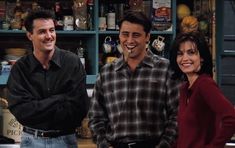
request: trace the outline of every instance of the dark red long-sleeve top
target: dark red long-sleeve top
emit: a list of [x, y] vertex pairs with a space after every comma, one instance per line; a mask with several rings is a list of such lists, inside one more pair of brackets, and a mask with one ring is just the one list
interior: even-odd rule
[[179, 132], [177, 143], [177, 148], [224, 148], [225, 143], [230, 139], [235, 132], [235, 111], [234, 107], [223, 94], [218, 87], [214, 81], [210, 76], [203, 74], [198, 77], [198, 78], [190, 89], [188, 89], [189, 83], [184, 83], [181, 88], [181, 94], [179, 110], [178, 114]]

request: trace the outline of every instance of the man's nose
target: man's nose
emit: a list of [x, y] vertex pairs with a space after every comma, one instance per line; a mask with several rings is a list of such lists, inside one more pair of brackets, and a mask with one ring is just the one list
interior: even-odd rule
[[130, 34], [130, 36], [128, 36], [127, 41], [129, 43], [133, 42], [133, 38]]
[[48, 31], [46, 33], [46, 38], [51, 38], [52, 34]]

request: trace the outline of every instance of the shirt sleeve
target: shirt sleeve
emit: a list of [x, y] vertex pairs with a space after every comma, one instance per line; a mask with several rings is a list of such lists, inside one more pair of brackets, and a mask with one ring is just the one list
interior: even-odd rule
[[101, 78], [100, 74], [97, 78], [96, 85], [95, 83], [93, 94], [91, 101], [90, 109], [88, 114], [89, 120], [89, 126], [93, 134], [95, 141], [97, 144], [98, 148], [108, 148], [109, 144], [105, 136], [106, 134], [105, 132], [106, 130], [108, 119], [107, 113], [104, 106], [104, 98], [102, 94]]
[[[71, 77], [68, 91], [64, 92], [64, 93], [52, 96], [51, 97], [53, 98], [47, 98], [53, 100], [54, 98], [58, 100], [58, 102], [56, 105], [55, 111], [53, 115], [53, 120], [54, 124], [59, 126], [65, 128], [72, 125], [72, 126], [76, 127], [80, 126], [81, 122], [83, 119], [87, 114], [89, 106], [89, 100], [88, 95], [86, 89], [86, 76], [85, 71], [81, 63], [80, 68], [72, 74]], [[68, 125], [67, 125], [63, 123], [68, 123]]]
[[212, 141], [211, 145], [216, 148], [224, 147], [225, 143], [228, 142], [235, 132], [235, 111], [234, 107], [223, 94], [220, 90], [216, 84], [213, 80], [214, 79], [205, 79], [204, 81], [203, 79], [203, 84], [200, 84], [200, 90], [201, 94], [210, 108], [216, 113], [218, 121], [219, 121], [220, 125], [219, 129], [217, 129], [217, 132], [215, 137]]
[[37, 124], [44, 127], [48, 126], [45, 124], [49, 123], [53, 125], [52, 129], [64, 129], [78, 126], [83, 118], [85, 117], [88, 110], [88, 98], [86, 90], [86, 77], [85, 72], [81, 65], [72, 73], [68, 91], [62, 92], [59, 94], [53, 94], [45, 98], [37, 98], [34, 96], [40, 96], [36, 90], [28, 90], [26, 85], [35, 85], [37, 84], [32, 84], [27, 81], [23, 83], [25, 75], [23, 74], [21, 69], [19, 65], [14, 65], [11, 71], [8, 81], [7, 85], [9, 92], [8, 99], [9, 105], [9, 109], [20, 123], [24, 125], [32, 127], [37, 128]]
[[177, 121], [177, 116], [179, 100], [179, 89], [180, 85], [179, 81], [173, 80], [171, 76], [172, 72], [169, 70], [168, 70], [166, 86], [166, 108], [167, 118], [168, 116], [165, 126], [165, 130], [163, 134], [160, 142], [158, 147], [161, 148], [170, 148], [173, 143], [175, 142], [177, 135], [177, 130], [178, 126]]

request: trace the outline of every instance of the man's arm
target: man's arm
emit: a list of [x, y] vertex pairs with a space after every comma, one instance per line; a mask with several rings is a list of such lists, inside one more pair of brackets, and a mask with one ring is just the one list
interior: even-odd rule
[[92, 96], [90, 108], [88, 116], [89, 116], [89, 126], [95, 139], [98, 146], [98, 148], [108, 148], [109, 144], [105, 136], [106, 134], [106, 129], [108, 120], [107, 113], [105, 107], [102, 90], [101, 80], [100, 75], [99, 75], [96, 82], [93, 93], [93, 98]]
[[46, 98], [37, 98], [34, 96], [40, 96], [37, 91], [32, 89], [28, 91], [29, 85], [34, 85], [25, 80], [23, 75], [20, 69], [17, 65], [14, 65], [12, 69], [8, 80], [8, 84], [9, 96], [8, 95], [9, 108], [14, 115], [21, 124], [30, 126], [34, 127], [33, 125], [41, 124], [45, 121], [46, 122], [55, 123], [55, 126], [60, 126], [59, 124], [65, 121], [68, 123], [76, 125], [84, 118], [88, 110], [88, 98], [86, 90], [86, 78], [85, 71], [82, 67], [81, 62], [79, 68], [71, 75], [71, 79], [67, 91], [63, 92], [59, 94], [52, 95]]
[[172, 79], [170, 70], [168, 70], [166, 86], [166, 102], [166, 106], [167, 120], [165, 124], [165, 130], [161, 140], [157, 148], [170, 148], [171, 146], [175, 141], [177, 136], [177, 127], [178, 129], [177, 120], [178, 105], [179, 99], [179, 82]]

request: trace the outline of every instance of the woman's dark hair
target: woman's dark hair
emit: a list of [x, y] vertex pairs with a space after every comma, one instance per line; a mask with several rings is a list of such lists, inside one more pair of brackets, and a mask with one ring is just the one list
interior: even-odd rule
[[150, 19], [142, 12], [137, 11], [133, 11], [129, 10], [131, 11], [126, 11], [123, 18], [118, 23], [119, 28], [121, 28], [122, 23], [125, 21], [132, 22], [130, 23], [141, 24], [139, 25], [143, 26], [144, 30], [146, 34], [150, 33], [152, 25]]
[[187, 33], [179, 33], [173, 42], [170, 52], [170, 60], [171, 66], [174, 71], [173, 77], [177, 79], [187, 78], [186, 77], [186, 76], [180, 69], [178, 65], [176, 60], [177, 58], [177, 52], [179, 51], [179, 47], [181, 43], [183, 43], [187, 41], [193, 42], [196, 46], [198, 51], [199, 51], [200, 56], [203, 60], [200, 71], [199, 70], [198, 74], [204, 74], [202, 73], [208, 74], [211, 76], [213, 75], [212, 68], [213, 70], [212, 58], [207, 41], [206, 41], [204, 36], [198, 32], [191, 32]]
[[29, 13], [29, 14], [26, 18], [24, 24], [25, 27], [28, 32], [32, 32], [33, 30], [33, 21], [36, 19], [52, 19], [54, 22], [55, 18], [54, 13], [52, 11], [44, 9], [39, 9], [35, 10]]

